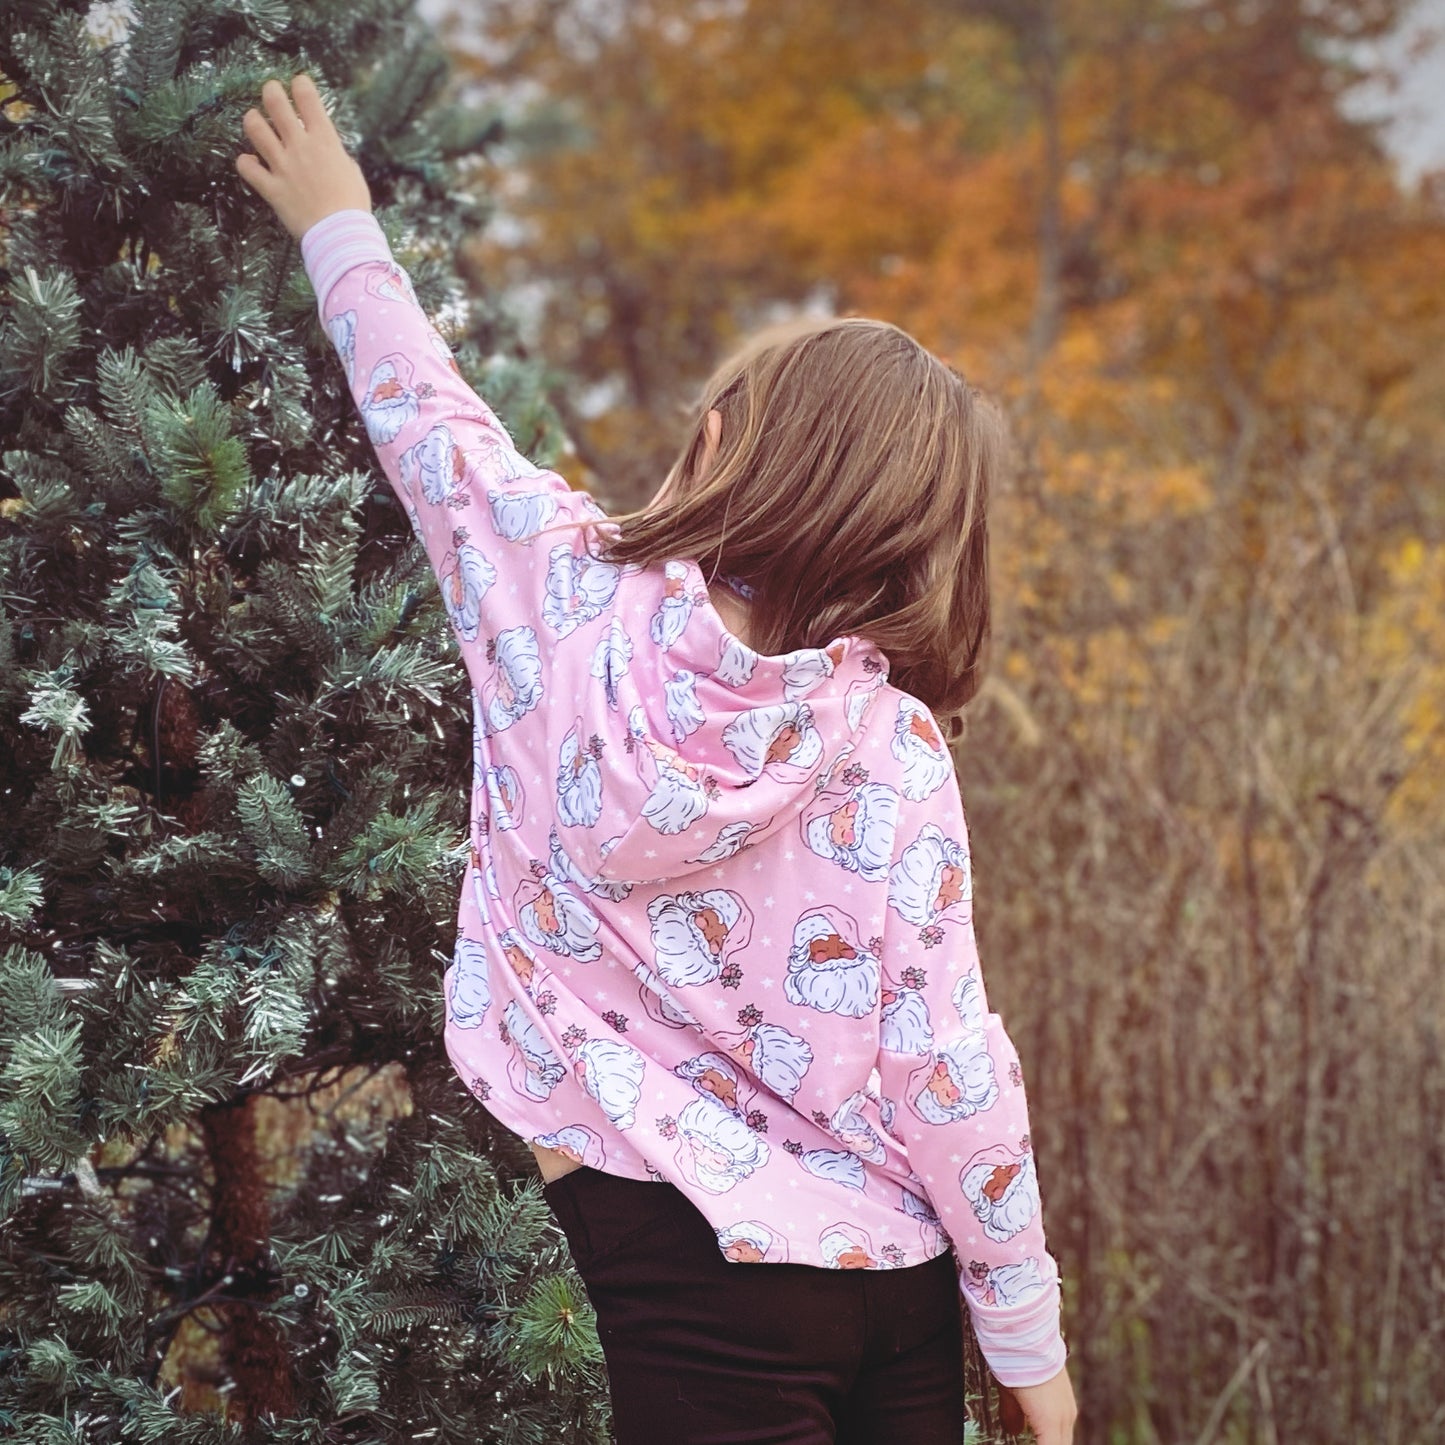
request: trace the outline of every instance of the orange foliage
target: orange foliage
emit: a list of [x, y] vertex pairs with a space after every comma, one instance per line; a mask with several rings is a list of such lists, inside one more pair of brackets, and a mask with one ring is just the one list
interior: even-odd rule
[[[656, 0], [616, 7], [506, 0], [489, 11], [489, 36], [519, 55], [506, 77], [525, 76], [545, 94], [532, 122], [560, 117], [577, 128], [574, 142], [531, 149], [505, 183], [525, 239], [481, 242], [490, 275], [548, 284], [540, 346], [559, 367], [614, 387], [602, 416], [570, 415], [585, 483], [626, 506], [649, 496], [677, 449], [677, 404], [732, 338], [782, 303], [885, 316], [1014, 404], [1023, 468], [997, 510], [997, 597], [1028, 652], [1051, 656], [1076, 697], [1147, 709], [1206, 553], [1226, 596], [1247, 597], [1255, 575], [1317, 545], [1316, 527], [1345, 530], [1358, 593], [1341, 604], [1381, 614], [1362, 635], [1378, 676], [1437, 645], [1425, 623], [1442, 599], [1399, 570], [1442, 515], [1419, 502], [1421, 468], [1438, 473], [1445, 379], [1445, 226], [1438, 205], [1403, 194], [1375, 139], [1336, 104], [1350, 77], [1330, 47], [1342, 34], [1379, 32], [1397, 8], [1386, 0], [1312, 7], [1065, 0], [1033, 6], [947, 0], [802, 0], [782, 8], [754, 0]], [[1395, 800], [1416, 818], [1440, 778], [1440, 674], [1427, 668], [1402, 723], [1407, 753], [1433, 784]], [[1056, 281], [1056, 325], [1039, 326]], [[1438, 529], [1425, 553], [1441, 576]]]

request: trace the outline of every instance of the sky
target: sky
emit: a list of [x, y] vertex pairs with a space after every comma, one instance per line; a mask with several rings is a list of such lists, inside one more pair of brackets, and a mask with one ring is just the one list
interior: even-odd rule
[[[1396, 94], [1375, 92], [1362, 98], [1363, 109], [1388, 117], [1385, 139], [1407, 184], [1413, 184], [1427, 170], [1445, 168], [1445, 0], [1418, 0], [1412, 19], [1391, 45], [1384, 47], [1385, 59], [1398, 63], [1402, 81]], [[1421, 53], [1410, 56], [1411, 44], [1426, 46]]]

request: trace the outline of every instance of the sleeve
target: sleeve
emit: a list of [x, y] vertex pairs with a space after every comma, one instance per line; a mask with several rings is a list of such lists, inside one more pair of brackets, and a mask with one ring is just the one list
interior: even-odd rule
[[[448, 344], [421, 308], [407, 272], [395, 261], [379, 224], [370, 211], [345, 208], [312, 225], [300, 238], [303, 263], [316, 293], [319, 316], [345, 368], [346, 379], [380, 464], [427, 552], [468, 670], [475, 682], [494, 673], [495, 654], [504, 650], [518, 668], [539, 667], [549, 638], [566, 631], [570, 612], [587, 594], [585, 532], [562, 524], [607, 516], [588, 493], [571, 489], [563, 477], [524, 458], [492, 408], [465, 383]], [[549, 535], [532, 535], [547, 527], [559, 527]]]
[[989, 1012], [974, 934], [968, 838], [955, 780], [933, 795], [958, 806], [935, 808], [932, 820], [920, 821], [901, 811], [889, 884], [884, 940], [884, 997], [878, 1066], [880, 1094], [893, 1110], [892, 1126], [956, 1250], [962, 1291], [982, 1353], [999, 1381], [1012, 1387], [1044, 1383], [1063, 1369], [1067, 1353], [1060, 1327], [1061, 1294], [1057, 1264], [1046, 1247], [1036, 1166], [1019, 1057], [998, 1013]]

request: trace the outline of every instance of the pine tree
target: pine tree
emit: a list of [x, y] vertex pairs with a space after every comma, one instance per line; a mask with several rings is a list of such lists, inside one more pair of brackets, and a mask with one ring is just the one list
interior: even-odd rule
[[605, 1376], [593, 1318], [524, 1144], [491, 1120], [444, 1055], [441, 973], [451, 958], [470, 807], [471, 719], [467, 680], [421, 547], [379, 472], [317, 313], [296, 245], [234, 171], [244, 115], [267, 78], [311, 73], [365, 171], [381, 224], [468, 374], [530, 455], [549, 465], [561, 441], [541, 375], [493, 298], [462, 295], [457, 247], [490, 213], [466, 188], [466, 164], [502, 134], [497, 114], [460, 105], [446, 53], [403, 1], [139, 0], [106, 28], [65, 0], [7, 0], [0, 43], [0, 1048], [0, 1427], [33, 1441], [593, 1441], [607, 1438]]

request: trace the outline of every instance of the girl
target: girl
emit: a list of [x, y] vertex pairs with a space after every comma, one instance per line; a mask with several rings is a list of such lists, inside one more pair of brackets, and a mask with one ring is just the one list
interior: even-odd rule
[[973, 931], [971, 853], [953, 765], [936, 717], [954, 720], [975, 691], [989, 620], [985, 503], [1004, 446], [997, 414], [960, 376], [893, 325], [857, 317], [792, 322], [752, 337], [703, 386], [688, 444], [648, 508], [618, 519], [519, 454], [495, 413], [466, 383], [372, 216], [370, 193], [306, 74], [265, 84], [236, 167], [299, 241], [322, 318], [382, 467], [430, 556], [473, 688], [475, 773], [471, 860], [460, 900], [456, 952], [445, 977], [447, 1053], [479, 1101], [530, 1144], [598, 1317], [619, 1441], [957, 1442], [963, 1433], [962, 1302], [992, 1373], [1014, 1391], [1041, 1445], [1068, 1442], [1076, 1414], [1059, 1323], [1058, 1267], [1046, 1249], [1020, 1062], [999, 1015], [988, 1010]]

